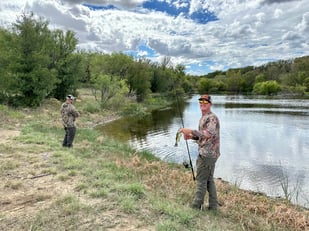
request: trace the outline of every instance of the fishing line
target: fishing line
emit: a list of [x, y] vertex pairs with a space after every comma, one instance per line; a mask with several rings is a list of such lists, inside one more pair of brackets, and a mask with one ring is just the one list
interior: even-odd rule
[[[186, 147], [189, 158], [189, 164], [188, 164], [184, 162], [183, 164], [186, 168], [190, 167], [191, 169], [193, 179], [195, 182], [195, 176], [192, 163], [190, 152], [187, 140], [185, 138]], [[176, 93], [175, 91], [175, 96], [177, 104], [177, 107], [181, 121], [182, 126], [184, 129], [184, 122], [181, 111], [180, 110], [180, 106], [178, 98]], [[188, 166], [189, 165], [191, 166]]]

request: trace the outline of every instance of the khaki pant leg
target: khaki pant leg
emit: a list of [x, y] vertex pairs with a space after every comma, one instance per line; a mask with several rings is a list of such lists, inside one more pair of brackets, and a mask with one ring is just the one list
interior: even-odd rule
[[192, 205], [194, 207], [199, 207], [203, 205], [206, 192], [207, 190], [209, 193], [209, 207], [214, 208], [218, 207], [217, 206], [217, 196], [215, 183], [213, 177], [215, 168], [215, 164], [216, 160], [215, 159], [198, 156], [196, 164], [197, 168], [197, 174], [196, 178], [197, 184], [195, 196]]

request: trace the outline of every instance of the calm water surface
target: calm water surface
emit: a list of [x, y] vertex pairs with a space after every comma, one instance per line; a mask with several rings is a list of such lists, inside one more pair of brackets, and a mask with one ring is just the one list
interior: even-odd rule
[[[213, 103], [212, 110], [219, 117], [221, 125], [221, 156], [217, 163], [215, 177], [219, 177], [237, 185], [242, 188], [266, 193], [270, 196], [284, 196], [282, 186], [288, 181], [288, 191], [293, 194], [293, 202], [309, 208], [309, 100], [278, 99], [272, 100], [248, 98], [240, 96], [213, 96]], [[99, 128], [102, 132], [107, 133], [117, 139], [127, 142], [138, 150], [146, 150], [150, 151], [163, 160], [169, 162], [181, 163], [188, 160], [188, 154], [185, 142], [182, 138], [178, 146], [174, 148], [176, 131], [182, 126], [181, 115], [185, 126], [196, 129], [201, 115], [198, 103], [197, 96], [193, 96], [188, 101], [167, 109], [156, 111], [142, 119], [132, 118], [125, 118], [108, 124]], [[192, 140], [188, 141], [189, 150], [194, 166], [197, 156], [197, 146]]]

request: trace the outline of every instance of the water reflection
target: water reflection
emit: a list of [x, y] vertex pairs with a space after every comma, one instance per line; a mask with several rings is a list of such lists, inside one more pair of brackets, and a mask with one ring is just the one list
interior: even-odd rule
[[[159, 132], [160, 134], [169, 133], [170, 127], [174, 122], [175, 117], [183, 116], [184, 108], [190, 104], [187, 102], [180, 102], [176, 104], [178, 105], [173, 105], [170, 107], [164, 109], [152, 111], [150, 114], [141, 118], [137, 117], [133, 117], [123, 118], [111, 123], [104, 125], [104, 126], [97, 128], [103, 132], [123, 141], [129, 141], [132, 139], [140, 140], [141, 141], [146, 138], [149, 133], [154, 133]], [[178, 125], [181, 126], [181, 123]]]
[[[216, 173], [216, 177], [220, 177], [228, 181], [239, 184], [243, 188], [264, 192], [272, 196], [284, 196], [280, 183], [286, 174], [290, 181], [291, 189], [296, 184], [300, 192], [295, 202], [309, 207], [309, 131], [309, 100], [298, 100], [280, 99], [272, 100], [249, 98], [241, 96], [213, 96], [214, 104], [212, 110], [218, 115], [221, 125], [221, 156], [218, 161]], [[166, 161], [181, 163], [189, 158], [185, 142], [182, 138], [178, 147], [174, 147], [176, 131], [182, 126], [181, 116], [186, 127], [197, 128], [200, 112], [196, 95], [186, 102], [182, 102], [179, 106], [173, 106], [164, 110], [158, 110], [143, 118], [124, 118], [100, 128], [101, 131], [130, 144], [140, 150], [149, 150], [162, 159]], [[194, 164], [197, 156], [197, 147], [193, 141], [188, 141], [189, 150]]]

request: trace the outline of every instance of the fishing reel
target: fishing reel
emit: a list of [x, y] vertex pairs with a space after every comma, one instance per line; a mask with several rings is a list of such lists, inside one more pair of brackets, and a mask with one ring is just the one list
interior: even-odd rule
[[189, 164], [187, 161], [185, 161], [182, 163], [185, 168], [188, 169], [186, 168], [191, 168], [190, 162]]

